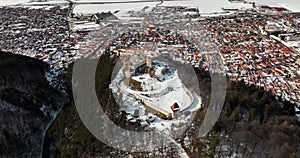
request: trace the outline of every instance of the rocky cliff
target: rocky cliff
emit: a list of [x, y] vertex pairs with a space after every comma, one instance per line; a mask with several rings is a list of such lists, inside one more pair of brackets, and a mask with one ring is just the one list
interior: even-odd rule
[[63, 105], [68, 103], [68, 97], [65, 93], [51, 87], [44, 74], [49, 71], [49, 65], [37, 60], [27, 57], [0, 52], [0, 157], [37, 157], [41, 154], [44, 131], [45, 131], [57, 113], [62, 107]]

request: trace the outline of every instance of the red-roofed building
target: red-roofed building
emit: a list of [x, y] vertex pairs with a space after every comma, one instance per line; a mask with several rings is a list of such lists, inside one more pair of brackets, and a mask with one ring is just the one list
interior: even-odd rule
[[262, 9], [275, 10], [279, 12], [285, 11], [289, 11], [285, 8], [283, 7], [275, 7], [265, 6], [261, 6], [261, 10]]
[[180, 109], [179, 105], [178, 105], [176, 101], [171, 107], [171, 110], [174, 112], [181, 110]]
[[266, 63], [262, 61], [260, 64], [262, 67], [266, 68], [267, 66], [267, 64]]
[[277, 11], [283, 12], [281, 11], [287, 11], [287, 9], [282, 7], [273, 7], [273, 9], [275, 9]]
[[261, 6], [262, 9], [272, 9], [272, 7], [266, 6]]

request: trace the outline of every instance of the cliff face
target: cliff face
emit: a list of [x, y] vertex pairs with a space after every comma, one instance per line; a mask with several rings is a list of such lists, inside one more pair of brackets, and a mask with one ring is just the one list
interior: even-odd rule
[[45, 73], [49, 71], [49, 66], [43, 62], [27, 57], [0, 52], [0, 157], [39, 157], [42, 149], [41, 147], [43, 139], [43, 133], [51, 121], [62, 106], [68, 102], [68, 96], [62, 92], [59, 91], [50, 86], [49, 83], [45, 77]]

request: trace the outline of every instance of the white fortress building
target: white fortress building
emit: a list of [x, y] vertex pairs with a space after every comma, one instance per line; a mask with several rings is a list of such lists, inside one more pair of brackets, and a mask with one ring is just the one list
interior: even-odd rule
[[[172, 119], [176, 117], [176, 113], [179, 113], [192, 105], [194, 98], [192, 94], [185, 86], [181, 81], [178, 75], [177, 70], [173, 68], [163, 61], [156, 60], [152, 61], [150, 56], [146, 56], [146, 63], [136, 68], [134, 73], [130, 77], [129, 81], [129, 85], [123, 84], [122, 90], [123, 92], [132, 96], [142, 104], [145, 106], [148, 111], [156, 115], [161, 118], [166, 119]], [[126, 77], [128, 77], [128, 72], [127, 74], [125, 70]]]

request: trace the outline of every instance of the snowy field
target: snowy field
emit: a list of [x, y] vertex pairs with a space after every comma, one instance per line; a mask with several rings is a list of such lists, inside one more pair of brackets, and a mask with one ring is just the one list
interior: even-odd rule
[[289, 41], [285, 43], [287, 44], [287, 45], [291, 47], [294, 47], [300, 54], [300, 41]]
[[[231, 3], [227, 0], [218, 0], [214, 1], [200, 0], [182, 0], [182, 1], [164, 2], [163, 5], [170, 6], [197, 6], [201, 13], [209, 13], [222, 12], [222, 7], [227, 8], [240, 8], [238, 9], [247, 8], [251, 8], [252, 6], [251, 4]], [[146, 3], [137, 3], [115, 4], [103, 4], [105, 5], [95, 4], [77, 5], [74, 10], [75, 13], [90, 13], [101, 12], [121, 10], [122, 11], [135, 10], [139, 10], [147, 6], [152, 7], [156, 5], [161, 2], [148, 2]], [[299, 0], [247, 0], [254, 3], [272, 6], [279, 6], [284, 7], [292, 11], [296, 12], [300, 12], [300, 4]], [[0, 6], [11, 5], [19, 4], [28, 2], [30, 0], [10, 0], [8, 1], [4, 0], [0, 0]], [[78, 2], [118, 2], [123, 0], [75, 0]], [[66, 3], [66, 0], [55, 0], [45, 3]], [[137, 0], [131, 0], [134, 1], [139, 1]]]
[[[229, 1], [225, 0], [212, 1], [202, 0], [185, 0], [181, 1], [172, 1], [174, 2], [168, 1], [165, 2], [161, 5], [168, 6], [196, 6], [200, 9], [200, 13], [204, 13], [223, 12], [222, 7], [227, 8], [250, 8], [253, 6], [250, 4], [244, 4], [230, 3]], [[161, 2], [148, 2], [146, 3], [141, 3], [121, 4], [115, 4], [95, 5], [79, 5], [74, 8], [74, 13], [90, 13], [110, 11], [120, 10], [123, 11], [136, 10], [140, 10], [145, 7], [147, 6], [151, 8], [155, 6]], [[80, 0], [83, 1], [91, 1], [89, 0]], [[115, 1], [119, 1], [121, 0], [117, 0]]]
[[268, 5], [272, 7], [284, 7], [291, 11], [296, 12], [300, 12], [300, 1], [298, 0], [249, 0], [247, 1], [255, 2], [259, 4]]
[[30, 0], [1, 0], [0, 2], [0, 6], [13, 5], [17, 4], [24, 3], [28, 2]]
[[[133, 95], [147, 103], [152, 105], [168, 113], [172, 113], [170, 106], [175, 103], [179, 104], [181, 111], [191, 106], [192, 102], [193, 102], [193, 98], [192, 94], [188, 91], [182, 83], [177, 73], [177, 71], [170, 68], [167, 64], [163, 62], [153, 61], [153, 68], [155, 68], [155, 74], [158, 78], [154, 77], [153, 79], [149, 74], [140, 74], [131, 78], [141, 83], [142, 91], [138, 91], [132, 90], [123, 84], [122, 85], [122, 89], [128, 93]], [[145, 97], [149, 95], [151, 97]]]
[[[252, 8], [252, 4], [235, 3], [231, 3], [227, 0], [218, 0], [214, 1], [200, 0], [184, 0], [180, 1], [166, 1], [161, 5], [168, 6], [197, 6], [199, 9], [200, 13], [208, 13], [223, 12], [222, 7], [225, 8], [235, 8], [239, 9], [248, 8]], [[124, 4], [118, 4], [96, 5], [80, 5], [76, 7], [75, 6], [74, 12], [77, 13], [92, 13], [102, 11], [119, 10], [123, 11], [134, 10], [139, 10], [147, 6], [152, 7], [153, 7], [159, 3], [159, 2], [150, 2], [146, 3]], [[298, 0], [249, 0], [249, 1], [258, 3], [259, 4], [274, 6], [278, 6], [285, 7], [290, 10], [296, 12], [300, 12], [300, 1]], [[95, 0], [79, 0], [84, 2], [97, 1]], [[117, 1], [123, 1], [121, 0], [114, 0]], [[115, 1], [113, 0], [107, 0], [110, 1]]]

